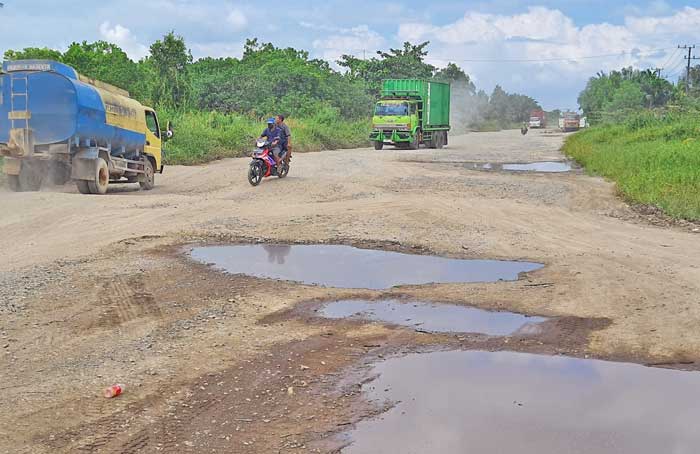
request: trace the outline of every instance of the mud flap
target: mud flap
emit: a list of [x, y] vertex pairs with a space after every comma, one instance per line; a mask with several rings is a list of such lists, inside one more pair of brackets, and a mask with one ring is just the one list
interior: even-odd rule
[[5, 157], [3, 165], [3, 172], [7, 175], [19, 175], [21, 168], [21, 160], [19, 159], [9, 157]]
[[71, 179], [76, 180], [84, 180], [93, 181], [95, 178], [96, 167], [97, 158], [99, 157], [97, 149], [88, 149], [86, 150], [81, 150], [73, 156], [71, 167]]

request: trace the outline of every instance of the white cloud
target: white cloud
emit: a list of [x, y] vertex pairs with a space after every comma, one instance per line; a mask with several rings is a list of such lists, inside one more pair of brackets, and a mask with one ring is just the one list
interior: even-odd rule
[[[533, 6], [523, 13], [510, 15], [488, 14], [467, 11], [462, 17], [447, 25], [439, 26], [422, 23], [404, 23], [399, 26], [397, 40], [416, 42], [431, 40], [429, 62], [443, 67], [450, 60], [460, 64], [485, 88], [490, 89], [497, 83], [504, 83], [506, 89], [534, 94], [551, 107], [560, 107], [552, 104], [551, 100], [565, 97], [571, 108], [587, 79], [600, 70], [618, 69], [624, 66], [646, 67], [660, 66], [667, 62], [673, 67], [681, 57], [674, 54], [676, 43], [693, 43], [700, 28], [700, 9], [687, 7], [674, 13], [646, 15], [629, 13], [622, 24], [596, 23], [578, 27], [573, 20], [559, 10]], [[658, 0], [649, 7], [654, 11], [668, 11], [667, 4]], [[537, 60], [532, 62], [483, 62], [473, 60]], [[517, 73], [525, 76], [522, 81], [507, 75]], [[587, 57], [614, 54], [604, 58]], [[508, 79], [512, 86], [505, 83]]]
[[248, 20], [246, 15], [242, 11], [238, 9], [234, 9], [229, 12], [227, 17], [227, 21], [229, 25], [231, 25], [234, 31], [240, 31], [246, 28], [248, 24]]
[[100, 25], [99, 30], [101, 38], [108, 42], [116, 44], [121, 48], [133, 59], [138, 60], [148, 55], [149, 51], [148, 47], [138, 42], [129, 29], [119, 24], [111, 25], [109, 21], [105, 21]]
[[222, 57], [233, 57], [238, 58], [242, 57], [244, 44], [240, 42], [233, 42], [227, 41], [225, 42], [195, 42], [190, 44], [189, 46], [194, 58], [197, 59], [207, 57], [219, 58]]
[[311, 27], [331, 33], [323, 39], [317, 39], [312, 42], [312, 46], [321, 54], [321, 57], [332, 62], [337, 60], [344, 54], [360, 56], [371, 56], [374, 51], [383, 47], [386, 43], [385, 37], [372, 30], [366, 25], [361, 25], [350, 28], [342, 28], [323, 25], [315, 25], [307, 23], [301, 23], [302, 27]]

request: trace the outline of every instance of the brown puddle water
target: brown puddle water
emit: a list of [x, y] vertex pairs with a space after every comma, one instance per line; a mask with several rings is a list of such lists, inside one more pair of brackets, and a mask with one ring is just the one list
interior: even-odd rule
[[521, 330], [529, 335], [536, 331], [536, 324], [547, 320], [541, 317], [530, 317], [516, 313], [487, 311], [469, 307], [447, 304], [441, 304], [422, 302], [390, 300], [371, 301], [361, 300], [344, 300], [326, 303], [318, 312], [320, 316], [333, 319], [352, 318], [364, 319], [411, 327], [431, 332], [479, 333], [497, 336], [513, 334]]
[[389, 359], [375, 366], [373, 373], [379, 374], [378, 378], [362, 387], [368, 398], [379, 403], [396, 402], [396, 406], [379, 417], [361, 422], [348, 435], [352, 443], [341, 452], [348, 454], [415, 453], [463, 454], [468, 453], [572, 454], [606, 453], [613, 454], [691, 454], [700, 452], [700, 373], [651, 368], [632, 364], [508, 352], [450, 351], [421, 354]]
[[418, 285], [432, 283], [452, 283], [493, 282], [501, 280], [517, 280], [519, 273], [541, 269], [543, 265], [530, 262], [487, 260], [466, 260], [365, 249], [336, 245], [255, 245], [214, 246], [196, 247], [191, 250], [191, 257], [199, 262], [210, 264], [231, 274], [244, 274], [257, 277], [301, 282], [305, 284], [344, 288], [384, 289], [400, 285]]

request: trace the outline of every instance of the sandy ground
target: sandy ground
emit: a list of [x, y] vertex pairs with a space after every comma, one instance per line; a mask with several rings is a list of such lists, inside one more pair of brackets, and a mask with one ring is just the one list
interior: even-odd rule
[[[424, 286], [395, 289], [387, 293], [555, 317], [539, 339], [521, 339], [507, 345], [508, 349], [615, 359], [696, 369], [700, 363], [700, 235], [687, 228], [653, 226], [619, 199], [610, 183], [578, 172], [555, 174], [483, 172], [466, 169], [465, 162], [526, 162], [560, 159], [561, 134], [507, 132], [455, 136], [444, 150], [397, 151], [349, 150], [295, 155], [287, 180], [268, 179], [255, 189], [246, 182], [247, 159], [234, 159], [196, 167], [168, 167], [152, 192], [141, 192], [130, 186], [113, 186], [107, 196], [82, 196], [68, 186], [35, 193], [0, 192], [0, 287], [0, 367], [4, 374], [0, 389], [0, 452], [326, 452], [336, 448], [334, 434], [377, 410], [363, 403], [352, 374], [380, 355], [428, 346], [460, 344], [460, 348], [502, 349], [504, 341], [477, 336], [434, 336], [372, 323], [318, 321], [295, 310], [310, 301], [359, 296], [376, 299], [382, 292], [336, 290], [226, 275], [187, 261], [182, 245], [228, 241], [325, 242], [467, 258], [518, 259], [544, 263], [546, 267], [511, 283]], [[124, 396], [110, 401], [99, 397], [103, 386], [117, 382], [128, 385]]]

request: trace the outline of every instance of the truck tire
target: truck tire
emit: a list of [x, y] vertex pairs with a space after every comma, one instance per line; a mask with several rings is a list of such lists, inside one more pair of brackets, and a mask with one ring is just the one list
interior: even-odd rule
[[384, 145], [383, 141], [375, 141], [374, 144], [374, 149], [377, 150], [382, 150]]
[[84, 180], [76, 180], [75, 182], [78, 190], [81, 194], [92, 194], [88, 185], [88, 181]]
[[18, 175], [6, 175], [9, 189], [14, 192], [20, 192], [23, 190], [22, 189]]
[[138, 182], [142, 190], [152, 190], [155, 186], [155, 171], [152, 163], [149, 158], [145, 160], [144, 167], [144, 173], [143, 178]]
[[433, 147], [437, 149], [441, 149], [443, 148], [446, 136], [446, 133], [445, 133], [441, 131], [439, 132], [438, 132], [435, 138], [435, 147]]
[[88, 180], [87, 182], [90, 194], [106, 194], [108, 188], [109, 182], [109, 170], [107, 162], [102, 158], [97, 158], [96, 162], [95, 171], [95, 175], [94, 180]]
[[19, 186], [21, 191], [39, 191], [43, 182], [44, 173], [41, 165], [36, 163], [24, 162], [23, 161], [19, 176]]
[[409, 144], [409, 148], [412, 150], [418, 150], [420, 146], [420, 142], [418, 138], [419, 134], [417, 133], [415, 137]]

